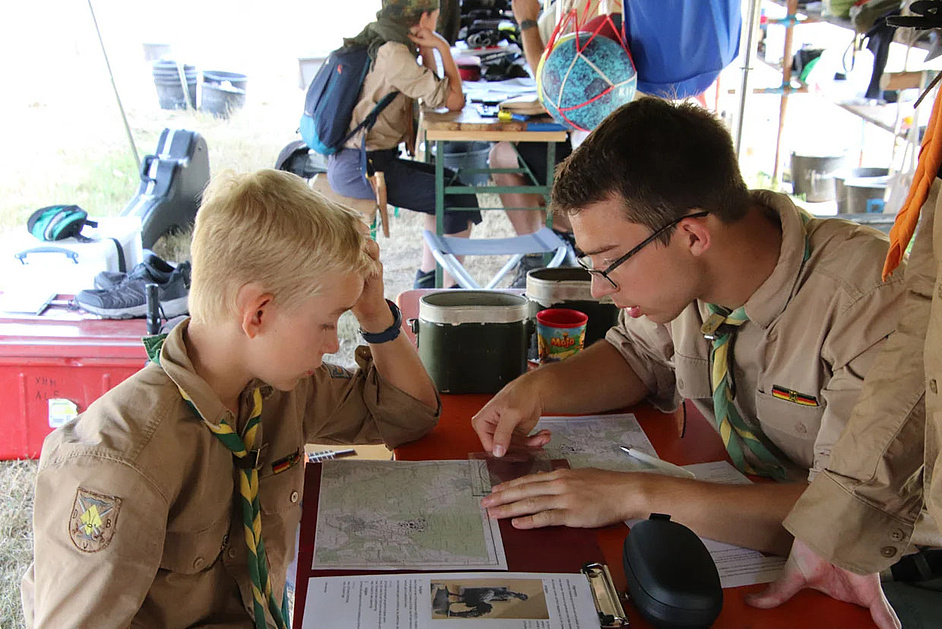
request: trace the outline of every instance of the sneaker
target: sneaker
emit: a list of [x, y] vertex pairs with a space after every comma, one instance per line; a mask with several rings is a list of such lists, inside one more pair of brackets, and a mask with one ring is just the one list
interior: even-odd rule
[[174, 267], [153, 253], [148, 253], [143, 262], [135, 266], [130, 273], [103, 271], [94, 278], [95, 289], [102, 290], [111, 290], [119, 286], [128, 279], [143, 279], [147, 283], [163, 284], [169, 280]]
[[572, 232], [561, 231], [553, 229], [554, 234], [563, 240], [569, 247], [572, 251], [575, 257], [578, 258], [583, 257], [584, 253], [578, 247], [575, 240], [574, 235]]
[[527, 273], [531, 270], [545, 267], [542, 254], [527, 254], [518, 262], [515, 268], [515, 273], [512, 281], [510, 285], [511, 288], [526, 288], [526, 283]]
[[[82, 309], [109, 319], [140, 318], [145, 317], [147, 312], [146, 293], [146, 284], [155, 282], [140, 278], [133, 278], [129, 276], [125, 281], [111, 290], [85, 290], [76, 295], [76, 301]], [[158, 284], [158, 296], [162, 318], [169, 319], [188, 312], [188, 296], [190, 263], [184, 262], [172, 271], [166, 282]]]
[[413, 289], [435, 289], [435, 270], [424, 272], [419, 269], [416, 273], [413, 285]]

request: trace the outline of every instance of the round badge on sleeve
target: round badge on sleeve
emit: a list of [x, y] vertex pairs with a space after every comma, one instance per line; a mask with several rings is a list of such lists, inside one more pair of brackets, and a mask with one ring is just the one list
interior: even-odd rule
[[70, 518], [69, 528], [70, 536], [75, 546], [83, 552], [91, 553], [100, 551], [108, 546], [114, 535], [116, 528], [117, 519], [121, 504], [121, 498], [96, 493], [80, 487], [77, 490]]

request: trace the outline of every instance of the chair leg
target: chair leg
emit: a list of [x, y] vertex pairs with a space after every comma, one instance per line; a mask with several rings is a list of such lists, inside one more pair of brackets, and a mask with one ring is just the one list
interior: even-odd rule
[[524, 256], [524, 254], [514, 254], [508, 261], [492, 278], [485, 287], [487, 289], [492, 289], [517, 265]]

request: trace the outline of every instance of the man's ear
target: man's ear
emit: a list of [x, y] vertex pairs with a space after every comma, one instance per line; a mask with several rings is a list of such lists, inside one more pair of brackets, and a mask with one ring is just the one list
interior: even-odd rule
[[240, 326], [243, 332], [249, 339], [253, 339], [263, 330], [263, 326], [267, 326], [271, 315], [273, 295], [263, 290], [257, 283], [247, 283], [239, 289], [236, 299], [236, 305], [240, 318]]
[[703, 255], [710, 249], [712, 242], [712, 234], [710, 230], [709, 216], [702, 219], [694, 218], [682, 220], [677, 227], [678, 232], [674, 237], [680, 240], [693, 257], [698, 257]]

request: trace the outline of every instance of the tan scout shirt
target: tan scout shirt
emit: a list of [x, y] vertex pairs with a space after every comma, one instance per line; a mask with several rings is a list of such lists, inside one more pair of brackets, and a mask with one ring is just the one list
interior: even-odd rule
[[[886, 336], [894, 330], [903, 286], [899, 277], [881, 282], [882, 265], [888, 246], [887, 238], [875, 230], [842, 220], [809, 218], [785, 196], [767, 191], [755, 191], [752, 197], [780, 219], [783, 236], [779, 260], [771, 275], [744, 304], [748, 320], [735, 335], [732, 348], [732, 370], [736, 393], [734, 404], [748, 425], [759, 428], [793, 479], [813, 477], [827, 465], [831, 449], [851, 413], [866, 375]], [[690, 399], [711, 423], [714, 418], [709, 361], [711, 345], [699, 331], [709, 313], [704, 303], [694, 302], [668, 325], [658, 325], [645, 318], [633, 319], [622, 313], [618, 324], [606, 336], [648, 387], [651, 402], [663, 410], [674, 410], [682, 398]], [[814, 399], [813, 407], [773, 396], [773, 387]]]
[[[784, 523], [788, 530], [834, 564], [861, 573], [879, 572], [897, 561], [912, 541], [939, 546], [938, 529], [942, 522], [942, 404], [942, 276], [942, 180], [936, 178], [921, 212], [920, 224], [905, 273], [906, 295], [899, 324], [869, 373], [858, 404], [841, 439], [835, 445], [828, 469], [810, 485]], [[924, 531], [914, 527], [922, 506]]]
[[[375, 62], [365, 78], [359, 102], [354, 109], [349, 130], [353, 130], [386, 95], [397, 90], [402, 93], [379, 114], [376, 123], [368, 133], [366, 143], [366, 151], [395, 148], [406, 139], [412, 127], [413, 100], [421, 98], [428, 107], [437, 108], [445, 105], [450, 90], [448, 77], [440, 78], [429, 69], [418, 64], [416, 58], [405, 45], [397, 42], [388, 42], [379, 47]], [[362, 142], [363, 130], [348, 140], [344, 147], [360, 149]]]
[[[188, 324], [182, 323], [171, 332], [162, 348], [161, 367], [152, 363], [95, 402], [76, 420], [51, 433], [44, 442], [36, 484], [34, 515], [34, 561], [23, 580], [22, 597], [28, 627], [254, 627], [246, 547], [232, 454], [184, 402], [176, 386], [183, 387], [208, 422], [236, 421], [204, 380], [195, 374], [182, 339]], [[262, 384], [263, 410], [258, 443], [262, 444], [259, 472], [259, 495], [263, 531], [275, 600], [281, 601], [301, 513], [303, 443], [314, 440], [325, 443], [379, 443], [394, 446], [424, 436], [435, 424], [439, 413], [388, 384], [373, 367], [368, 348], [357, 348], [358, 372], [326, 364], [287, 394]], [[252, 385], [242, 393], [238, 423], [242, 428], [252, 412]]]

